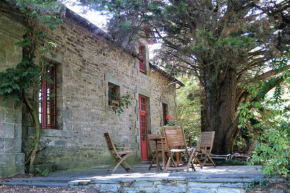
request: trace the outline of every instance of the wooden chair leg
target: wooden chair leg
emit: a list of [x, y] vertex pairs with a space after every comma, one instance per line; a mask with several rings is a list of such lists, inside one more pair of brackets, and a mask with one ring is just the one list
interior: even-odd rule
[[113, 172], [115, 172], [118, 167], [122, 162], [124, 160], [121, 159], [117, 164], [112, 171]]
[[172, 159], [171, 157], [172, 161], [172, 167], [178, 167], [178, 163], [175, 161], [173, 157], [174, 157], [174, 154], [172, 154]]
[[205, 154], [204, 159], [202, 163], [202, 166], [205, 166], [208, 159], [206, 155]]
[[109, 167], [107, 171], [107, 172], [111, 170], [113, 167], [118, 161], [116, 158], [114, 161]]
[[167, 172], [169, 166], [172, 158], [171, 155], [168, 160], [166, 165], [165, 172]]
[[190, 154], [187, 165], [187, 171], [189, 171], [189, 166], [192, 165], [194, 171], [196, 171], [194, 165], [193, 164], [194, 152], [193, 150]]
[[170, 164], [172, 164], [172, 167], [177, 168], [178, 166], [176, 162], [174, 161], [173, 156], [174, 158], [174, 153], [169, 153], [169, 157], [167, 162], [165, 172], [167, 171]]
[[[132, 154], [127, 154], [123, 156], [122, 157], [119, 161], [115, 167], [112, 172], [116, 172], [115, 171], [120, 164], [128, 157]], [[127, 170], [126, 169], [126, 171], [127, 171]]]
[[194, 160], [196, 160], [200, 166], [202, 170], [202, 164], [199, 159], [197, 155], [198, 154], [194, 155]]
[[121, 164], [122, 167], [128, 172], [129, 171], [133, 171], [133, 170], [129, 164], [124, 160]]
[[153, 154], [153, 158], [150, 164], [149, 169], [150, 170], [151, 169], [154, 162], [156, 158], [156, 154]]
[[211, 157], [207, 154], [206, 156], [208, 157], [208, 158], [212, 163], [214, 167], [216, 166], [214, 162]]
[[[204, 152], [204, 160], [202, 164], [203, 166], [207, 165], [216, 167], [215, 163], [214, 162], [207, 152]], [[209, 161], [212, 163], [210, 164], [211, 163], [208, 164], [205, 162]]]
[[194, 161], [191, 162], [192, 166], [192, 168], [195, 172], [196, 170], [194, 165]]

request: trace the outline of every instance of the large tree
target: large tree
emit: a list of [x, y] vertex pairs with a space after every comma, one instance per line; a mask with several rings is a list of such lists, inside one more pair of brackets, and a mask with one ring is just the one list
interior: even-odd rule
[[[230, 152], [234, 141], [238, 133], [239, 107], [242, 103], [261, 99], [267, 92], [287, 78], [290, 73], [286, 73], [290, 67], [288, 60], [289, 55], [288, 44], [290, 40], [290, 1], [284, 0], [196, 0], [79, 0], [80, 3], [96, 10], [112, 14], [108, 30], [114, 40], [128, 46], [139, 38], [154, 38], [157, 42], [162, 43], [162, 49], [158, 57], [174, 63], [175, 69], [195, 75], [199, 80], [203, 90], [202, 129], [204, 131], [216, 131], [213, 152], [221, 154]], [[259, 84], [262, 92], [249, 92], [246, 85], [255, 83], [258, 81], [267, 82]]]

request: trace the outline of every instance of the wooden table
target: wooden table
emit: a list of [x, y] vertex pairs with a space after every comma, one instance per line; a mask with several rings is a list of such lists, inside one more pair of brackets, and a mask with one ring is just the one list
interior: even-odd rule
[[[165, 138], [163, 137], [153, 137], [148, 140], [150, 140], [155, 141], [156, 147], [156, 157], [157, 169], [159, 172], [159, 169], [163, 169], [164, 170], [166, 166], [165, 159], [164, 143]], [[163, 168], [159, 168], [159, 163], [158, 154], [159, 156], [158, 144], [161, 144], [161, 148], [162, 158]], [[158, 143], [159, 142], [161, 143]]]

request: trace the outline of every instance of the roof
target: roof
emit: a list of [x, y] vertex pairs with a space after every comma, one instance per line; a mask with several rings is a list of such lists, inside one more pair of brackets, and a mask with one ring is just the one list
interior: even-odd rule
[[[70, 16], [75, 19], [90, 30], [92, 30], [93, 33], [111, 42], [114, 42], [112, 37], [94, 24], [79, 15], [68, 8], [66, 8], [66, 15], [69, 16]], [[157, 66], [149, 62], [149, 65], [151, 69], [159, 73], [163, 76], [176, 84], [178, 84], [183, 87], [184, 86], [185, 86], [184, 84], [169, 74]], [[128, 49], [120, 45], [120, 47], [124, 49], [125, 52], [129, 54], [138, 59], [143, 61], [143, 59], [139, 54], [134, 51]]]
[[185, 86], [182, 82], [172, 76], [157, 66], [152, 64], [152, 63], [149, 62], [149, 64], [150, 68], [156, 71], [157, 72], [158, 72], [165, 77], [176, 84], [178, 84], [183, 87], [184, 86]]

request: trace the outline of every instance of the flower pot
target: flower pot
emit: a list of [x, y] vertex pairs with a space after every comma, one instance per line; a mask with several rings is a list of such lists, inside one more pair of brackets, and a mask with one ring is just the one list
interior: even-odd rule
[[110, 105], [115, 107], [119, 107], [120, 103], [118, 100], [110, 100]]

